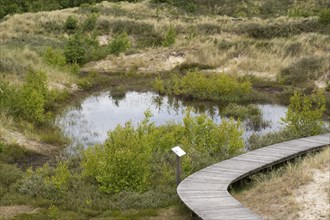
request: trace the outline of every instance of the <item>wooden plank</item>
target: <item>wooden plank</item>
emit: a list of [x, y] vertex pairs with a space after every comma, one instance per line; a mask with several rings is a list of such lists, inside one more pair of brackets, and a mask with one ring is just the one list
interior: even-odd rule
[[244, 154], [207, 167], [189, 176], [181, 182], [177, 189], [178, 194], [181, 200], [194, 212], [200, 217], [206, 220], [219, 220], [223, 219], [244, 220], [261, 220], [261, 216], [256, 215], [232, 197], [227, 190], [231, 183], [257, 171], [297, 156], [301, 154], [330, 144], [330, 133], [326, 134], [298, 139], [277, 144], [253, 151]]

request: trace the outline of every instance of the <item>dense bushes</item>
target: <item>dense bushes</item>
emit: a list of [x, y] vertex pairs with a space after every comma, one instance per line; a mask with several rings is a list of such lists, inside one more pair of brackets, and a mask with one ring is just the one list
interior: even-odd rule
[[146, 118], [135, 128], [130, 122], [123, 126], [119, 126], [108, 134], [108, 138], [103, 145], [94, 146], [85, 151], [83, 159], [84, 175], [93, 177], [100, 184], [101, 190], [106, 192], [135, 191], [141, 192], [147, 190], [153, 183], [166, 182], [174, 180], [174, 173], [172, 169], [174, 158], [170, 151], [171, 147], [179, 145], [187, 151], [187, 155], [183, 158], [183, 170], [188, 174], [208, 164], [212, 161], [224, 159], [235, 155], [239, 153], [243, 146], [242, 131], [239, 124], [231, 120], [223, 120], [220, 125], [215, 124], [211, 119], [204, 115], [193, 117], [189, 110], [183, 120], [183, 124], [175, 124], [171, 123], [161, 126], [157, 126], [149, 121], [150, 114], [146, 112]]
[[249, 99], [249, 95], [251, 95], [252, 90], [252, 86], [248, 81], [240, 82], [233, 77], [225, 74], [205, 74], [198, 72], [190, 72], [181, 78], [177, 75], [172, 75], [171, 79], [165, 82], [158, 79], [156, 80], [155, 89], [162, 94], [165, 90], [165, 94], [182, 96], [188, 98], [193, 98], [203, 100], [235, 101], [240, 101]]
[[286, 123], [287, 129], [298, 136], [306, 136], [319, 134], [322, 130], [323, 126], [323, 122], [322, 118], [326, 108], [325, 103], [325, 98], [324, 93], [319, 92], [315, 94], [308, 96], [303, 94], [299, 92], [295, 92], [293, 96], [290, 99], [290, 103], [286, 117], [282, 120]]
[[1, 99], [0, 108], [1, 110], [6, 111], [6, 110], [10, 113], [16, 115], [36, 124], [42, 124], [45, 120], [45, 107], [47, 92], [47, 81], [45, 73], [41, 72], [35, 72], [29, 71], [27, 74], [25, 84], [20, 88], [15, 88], [4, 82], [0, 84], [0, 95]]

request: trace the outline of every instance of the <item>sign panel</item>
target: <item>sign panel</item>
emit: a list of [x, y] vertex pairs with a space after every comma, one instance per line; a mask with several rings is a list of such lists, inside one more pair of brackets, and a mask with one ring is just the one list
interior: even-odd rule
[[185, 152], [178, 146], [177, 146], [173, 148], [172, 147], [172, 151], [179, 157], [180, 157], [186, 154], [186, 152]]

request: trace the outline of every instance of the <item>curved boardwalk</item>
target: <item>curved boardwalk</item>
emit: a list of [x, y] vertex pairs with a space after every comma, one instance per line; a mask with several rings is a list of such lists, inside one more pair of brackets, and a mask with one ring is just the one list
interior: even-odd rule
[[315, 150], [330, 144], [330, 133], [299, 139], [276, 144], [255, 150], [210, 166], [203, 169], [189, 176], [181, 182], [177, 189], [177, 192], [180, 198], [196, 215], [205, 220], [225, 219], [240, 220], [261, 219], [263, 218], [255, 214], [231, 196], [228, 191], [229, 185], [245, 177], [263, 169], [290, 159], [296, 157], [309, 151]]

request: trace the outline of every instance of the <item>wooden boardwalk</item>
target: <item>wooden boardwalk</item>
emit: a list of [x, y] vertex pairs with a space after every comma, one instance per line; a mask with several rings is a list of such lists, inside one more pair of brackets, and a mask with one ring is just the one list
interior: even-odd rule
[[310, 151], [318, 149], [330, 144], [330, 133], [326, 134], [298, 139], [276, 144], [255, 150], [227, 160], [218, 163], [205, 168], [189, 176], [181, 182], [177, 189], [177, 192], [180, 198], [186, 205], [190, 209], [199, 217], [206, 220], [218, 220], [222, 219], [231, 220], [246, 220], [263, 219], [244, 206], [230, 195], [227, 188], [233, 183], [245, 177], [263, 169], [288, 160]]

